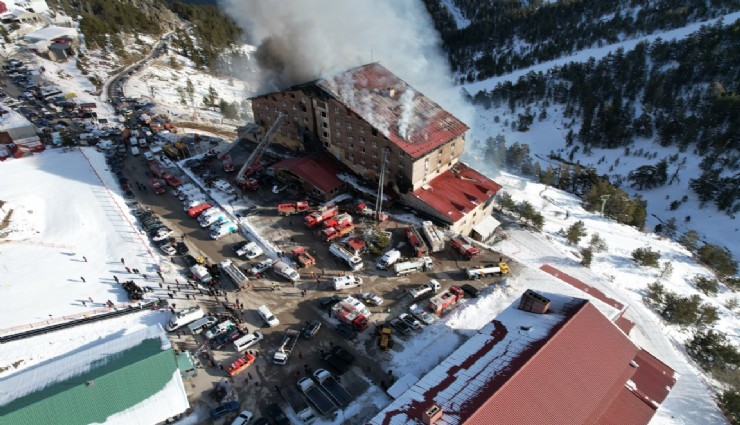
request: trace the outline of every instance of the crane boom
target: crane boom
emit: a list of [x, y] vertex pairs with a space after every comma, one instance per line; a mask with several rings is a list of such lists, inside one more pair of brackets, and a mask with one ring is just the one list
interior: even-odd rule
[[237, 182], [243, 182], [248, 171], [251, 172], [255, 171], [254, 167], [259, 161], [271, 142], [275, 134], [283, 122], [285, 115], [279, 112], [277, 119], [275, 121], [262, 138], [257, 146], [248, 159], [241, 168], [236, 178]]

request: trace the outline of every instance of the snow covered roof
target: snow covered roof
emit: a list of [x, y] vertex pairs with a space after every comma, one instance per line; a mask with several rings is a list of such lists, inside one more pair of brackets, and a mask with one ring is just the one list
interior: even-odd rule
[[31, 43], [43, 40], [50, 41], [60, 37], [66, 36], [75, 39], [78, 37], [77, 29], [51, 25], [29, 33], [23, 36], [23, 39]]
[[387, 69], [378, 63], [373, 63], [354, 68], [330, 78], [319, 80], [314, 84], [341, 102], [376, 129], [392, 142], [412, 157], [417, 158], [437, 147], [465, 133], [469, 127]]
[[413, 196], [422, 201], [454, 223], [465, 217], [467, 213], [490, 199], [500, 190], [501, 186], [475, 170], [462, 163], [457, 163], [456, 165], [413, 192]]
[[11, 129], [24, 127], [28, 126], [32, 126], [31, 122], [19, 113], [11, 109], [4, 106], [5, 105], [0, 105], [0, 110], [4, 111], [0, 113], [0, 131], [8, 131]]
[[127, 424], [159, 422], [186, 410], [189, 406], [172, 348], [161, 326], [156, 325], [88, 347], [82, 347], [69, 354], [22, 371], [5, 379], [2, 386], [14, 390], [0, 392], [0, 405], [5, 413], [3, 423], [8, 425], [34, 423], [116, 423]]
[[[422, 424], [424, 412], [434, 405], [441, 407], [443, 413], [436, 425], [493, 423], [500, 424], [549, 423], [567, 424], [600, 423], [615, 403], [626, 408], [638, 401], [650, 400], [650, 418], [675, 381], [669, 368], [650, 355], [651, 362], [642, 358], [642, 364], [636, 360], [642, 355], [640, 350], [587, 300], [558, 294], [541, 293], [551, 301], [547, 315], [520, 311], [516, 301], [403, 394], [372, 419], [369, 423], [377, 425]], [[647, 424], [642, 406], [621, 413], [627, 424]]]

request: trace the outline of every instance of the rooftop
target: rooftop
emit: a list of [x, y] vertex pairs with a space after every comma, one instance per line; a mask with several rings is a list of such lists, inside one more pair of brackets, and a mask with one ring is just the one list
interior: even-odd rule
[[500, 190], [501, 186], [475, 170], [462, 163], [457, 163], [453, 168], [441, 174], [428, 183], [413, 192], [413, 195], [437, 211], [450, 219], [453, 223], [463, 218], [466, 214], [479, 205], [488, 201]]
[[315, 157], [294, 158], [286, 159], [270, 166], [270, 168], [281, 170], [287, 170], [326, 193], [330, 192], [344, 183], [336, 176], [337, 171], [334, 166], [334, 162], [323, 156]]
[[376, 129], [392, 142], [412, 157], [417, 158], [439, 146], [463, 134], [468, 130], [467, 126], [444, 109], [378, 63], [373, 63], [354, 68], [330, 78], [319, 80], [314, 84], [341, 102]]
[[604, 423], [610, 413], [620, 408], [631, 409], [621, 413], [623, 417], [636, 419], [621, 423], [646, 424], [675, 381], [669, 368], [637, 347], [592, 304], [584, 299], [549, 293], [540, 293], [551, 300], [548, 314], [536, 314], [519, 310], [517, 300], [369, 422], [376, 425], [421, 424], [423, 412], [436, 403], [445, 411], [437, 425], [492, 423], [500, 424], [553, 423], [563, 424]]

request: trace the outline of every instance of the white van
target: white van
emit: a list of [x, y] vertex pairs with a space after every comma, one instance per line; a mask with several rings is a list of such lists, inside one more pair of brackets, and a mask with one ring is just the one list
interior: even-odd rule
[[274, 327], [279, 325], [279, 321], [271, 312], [266, 305], [262, 305], [257, 309], [258, 313], [262, 319], [266, 322], [269, 327]]
[[350, 288], [355, 288], [363, 284], [362, 278], [351, 275], [345, 275], [347, 276], [333, 277], [333, 285], [335, 290], [338, 290]]
[[144, 152], [144, 156], [147, 161], [150, 161], [154, 159], [154, 155], [151, 152], [147, 151], [148, 152]]
[[139, 147], [133, 146], [131, 148], [131, 154], [135, 156], [139, 155], [140, 152], [138, 148]]
[[237, 352], [243, 351], [253, 345], [257, 343], [263, 339], [263, 334], [258, 331], [254, 331], [256, 332], [246, 334], [246, 335], [236, 340], [234, 343], [235, 348]]
[[204, 317], [205, 313], [201, 310], [199, 306], [188, 308], [181, 310], [181, 311], [171, 315], [171, 317], [166, 326], [166, 330], [172, 332], [179, 328]]
[[192, 334], [197, 334], [201, 333], [204, 329], [209, 328], [217, 322], [217, 318], [210, 316], [206, 316], [191, 323], [186, 327], [190, 330]]

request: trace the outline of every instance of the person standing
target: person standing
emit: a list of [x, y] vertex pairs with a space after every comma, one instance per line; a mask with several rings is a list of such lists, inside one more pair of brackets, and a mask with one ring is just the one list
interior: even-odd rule
[[121, 263], [125, 265], [125, 260], [126, 259], [122, 258], [120, 259]]
[[87, 258], [86, 257], [86, 256], [81, 257], [83, 258], [84, 262], [88, 262]]
[[83, 283], [87, 282], [86, 281], [85, 278], [81, 276], [80, 278]]

